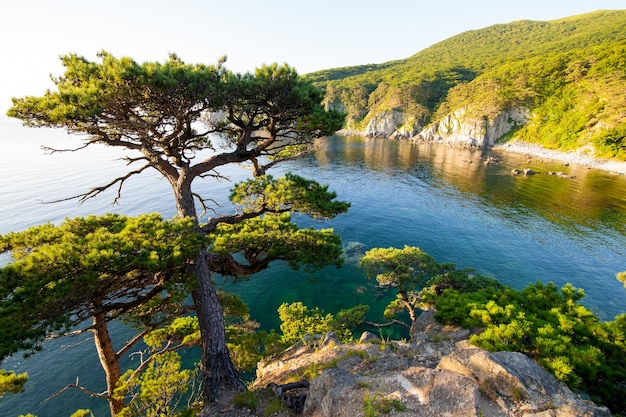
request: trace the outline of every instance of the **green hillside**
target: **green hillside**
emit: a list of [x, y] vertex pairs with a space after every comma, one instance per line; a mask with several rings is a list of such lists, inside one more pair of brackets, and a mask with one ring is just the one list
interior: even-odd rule
[[515, 134], [521, 139], [560, 149], [573, 149], [593, 143], [597, 155], [626, 159], [626, 144], [623, 138], [626, 132], [626, 10], [618, 11], [601, 11], [547, 22], [519, 21], [466, 32], [438, 43], [406, 59], [380, 64], [326, 70], [306, 75], [320, 86], [327, 89], [327, 105], [346, 110], [348, 114], [347, 129], [363, 130], [375, 115], [392, 110], [402, 112], [406, 120], [417, 125], [417, 130], [455, 110], [464, 107], [475, 117], [492, 117], [503, 110], [520, 107], [530, 110], [531, 120]]

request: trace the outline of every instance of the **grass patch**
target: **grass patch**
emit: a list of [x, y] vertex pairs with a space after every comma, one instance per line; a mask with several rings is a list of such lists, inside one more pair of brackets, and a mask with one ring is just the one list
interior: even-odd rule
[[286, 409], [278, 397], [274, 397], [265, 408], [263, 411], [263, 415], [267, 417], [271, 416], [272, 414], [280, 412], [285, 410]]
[[252, 410], [256, 410], [259, 405], [259, 399], [256, 393], [252, 391], [247, 391], [235, 394], [232, 402], [235, 407], [240, 408], [246, 408]]
[[377, 393], [375, 394], [365, 393], [363, 400], [364, 408], [363, 408], [365, 417], [375, 417], [388, 414], [395, 410], [396, 411], [405, 412], [407, 409], [406, 405], [399, 400], [386, 398]]

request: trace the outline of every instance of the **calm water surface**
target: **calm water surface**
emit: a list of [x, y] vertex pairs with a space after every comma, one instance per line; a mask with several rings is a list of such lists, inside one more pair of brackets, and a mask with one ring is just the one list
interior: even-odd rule
[[[349, 213], [324, 223], [297, 217], [304, 226], [333, 227], [350, 251], [343, 269], [328, 268], [312, 275], [292, 271], [278, 265], [232, 288], [250, 304], [252, 316], [266, 328], [278, 326], [277, 309], [282, 302], [300, 301], [332, 312], [361, 303], [372, 304], [371, 319], [378, 319], [387, 300], [374, 301], [371, 295], [357, 291], [365, 281], [356, 266], [357, 258], [369, 248], [411, 245], [420, 247], [441, 262], [453, 262], [460, 267], [469, 267], [519, 289], [538, 280], [562, 285], [569, 282], [586, 290], [585, 304], [605, 320], [626, 311], [626, 290], [615, 278], [616, 272], [626, 270], [626, 177], [583, 168], [539, 161], [528, 161], [526, 157], [380, 139], [338, 136], [320, 140], [317, 153], [282, 166], [274, 175], [289, 171], [326, 183], [341, 199], [352, 203]], [[105, 149], [95, 149], [68, 154], [43, 155], [38, 146], [45, 143], [61, 147], [67, 142], [79, 143], [59, 132], [26, 130], [13, 123], [3, 123], [0, 132], [3, 159], [0, 170], [0, 234], [48, 221], [59, 222], [66, 217], [114, 211], [129, 214], [158, 211], [168, 218], [176, 213], [168, 184], [152, 172], [127, 182], [119, 205], [111, 207], [114, 191], [80, 205], [73, 200], [49, 205], [41, 202], [64, 198], [102, 184], [125, 171], [124, 154]], [[0, 417], [11, 417], [30, 412], [40, 417], [70, 415], [76, 408], [91, 408], [97, 416], [109, 414], [106, 403], [72, 391], [44, 403], [39, 403], [78, 378], [80, 383], [95, 391], [104, 389], [103, 376], [91, 341], [67, 338], [53, 341], [40, 353], [28, 359], [18, 357], [6, 359], [1, 366], [31, 375], [25, 393], [0, 399]], [[197, 185], [198, 192], [224, 202], [232, 184], [226, 181], [216, 184], [208, 181]], [[531, 168], [538, 172], [564, 171], [577, 178], [566, 179], [544, 174], [527, 177], [510, 176], [511, 168]], [[248, 173], [234, 169], [224, 173], [235, 181], [245, 178]], [[490, 155], [503, 159], [501, 164], [485, 165], [482, 161]], [[121, 339], [128, 333], [121, 325], [116, 331]], [[198, 353], [190, 352], [187, 359], [191, 363]], [[228, 211], [228, 204], [215, 210]]]

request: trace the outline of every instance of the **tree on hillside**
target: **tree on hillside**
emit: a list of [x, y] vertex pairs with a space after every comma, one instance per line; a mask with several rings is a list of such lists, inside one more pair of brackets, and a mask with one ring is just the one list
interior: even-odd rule
[[[185, 288], [193, 279], [193, 264], [189, 261], [194, 259], [201, 242], [190, 219], [166, 222], [158, 215], [145, 215], [134, 218], [111, 214], [99, 217], [92, 216], [67, 220], [57, 227], [51, 224], [33, 227], [25, 231], [0, 236], [0, 253], [10, 252], [13, 260], [0, 270], [0, 360], [20, 350], [37, 351], [44, 339], [88, 332], [93, 334], [99, 359], [105, 373], [107, 393], [92, 395], [108, 400], [112, 416], [117, 415], [125, 405], [123, 398], [115, 398], [112, 394], [121, 377], [120, 358], [150, 331], [189, 311], [181, 302], [186, 293]], [[135, 336], [121, 344], [114, 342], [109, 332], [109, 322], [117, 319], [131, 320], [139, 330]]]
[[391, 289], [396, 290], [396, 297], [388, 306], [385, 311], [385, 316], [389, 318], [395, 317], [400, 311], [404, 310], [408, 312], [411, 322], [414, 323], [418, 315], [418, 305], [420, 301], [419, 291], [425, 287], [429, 279], [443, 273], [451, 268], [452, 264], [438, 264], [432, 256], [415, 247], [406, 246], [402, 249], [394, 248], [376, 248], [369, 250], [359, 262], [359, 266], [364, 272], [367, 278], [376, 280], [378, 288], [383, 291]]
[[[128, 58], [116, 58], [103, 51], [97, 63], [72, 54], [61, 57], [65, 70], [65, 75], [53, 79], [57, 89], [41, 96], [15, 99], [7, 115], [22, 119], [26, 125], [64, 128], [70, 133], [83, 134], [85, 147], [96, 144], [120, 147], [135, 152], [127, 157], [128, 164], [141, 164], [126, 174], [76, 196], [80, 201], [95, 196], [110, 188], [117, 187], [119, 196], [124, 182], [129, 178], [151, 168], [156, 170], [172, 185], [178, 217], [191, 217], [196, 225], [195, 231], [200, 237], [214, 232], [222, 225], [236, 225], [257, 218], [267, 225], [273, 221], [272, 214], [296, 211], [322, 218], [330, 218], [347, 210], [348, 204], [334, 201], [335, 195], [317, 183], [294, 176], [277, 179], [264, 175], [267, 169], [284, 160], [298, 156], [311, 147], [313, 138], [333, 133], [342, 126], [343, 116], [335, 111], [326, 112], [321, 105], [323, 94], [288, 66], [264, 66], [252, 74], [232, 74], [223, 68], [223, 60], [214, 66], [186, 64], [173, 54], [165, 63], [150, 62], [139, 64]], [[222, 390], [241, 390], [246, 389], [228, 354], [222, 311], [211, 277], [214, 272], [230, 276], [248, 275], [267, 267], [275, 257], [271, 247], [266, 252], [249, 248], [246, 240], [241, 247], [230, 245], [228, 253], [215, 251], [210, 244], [199, 249], [194, 261], [196, 283], [192, 296], [199, 319], [203, 350], [201, 366], [204, 374], [203, 394], [206, 402], [213, 402]], [[211, 196], [201, 196], [193, 191], [192, 184], [197, 178], [222, 178], [219, 169], [232, 164], [249, 164], [253, 169], [254, 179], [236, 188], [231, 198], [240, 208], [234, 213], [212, 217], [201, 225], [196, 203], [206, 210]], [[291, 256], [293, 265], [299, 265], [298, 254], [305, 254], [294, 245]], [[196, 155], [203, 150], [212, 150], [210, 156], [196, 159]]]

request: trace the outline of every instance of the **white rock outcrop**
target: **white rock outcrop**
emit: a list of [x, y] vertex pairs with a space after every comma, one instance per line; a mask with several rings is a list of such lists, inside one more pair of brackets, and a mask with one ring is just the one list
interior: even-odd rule
[[493, 146], [500, 137], [509, 132], [515, 127], [525, 124], [530, 116], [526, 109], [510, 109], [501, 111], [492, 117], [486, 116], [478, 116], [470, 114], [468, 109], [464, 107], [456, 110], [443, 118], [431, 124], [419, 133], [417, 137], [423, 140], [450, 143], [456, 145], [483, 148]]
[[385, 137], [395, 139], [415, 139], [448, 143], [458, 146], [483, 148], [493, 146], [499, 138], [509, 132], [517, 126], [521, 126], [529, 120], [530, 114], [527, 109], [521, 108], [503, 110], [494, 115], [477, 115], [476, 110], [463, 107], [452, 112], [424, 128], [399, 110], [387, 111], [372, 115], [364, 131], [359, 133], [368, 137]]
[[399, 111], [389, 111], [375, 115], [369, 122], [364, 132], [365, 136], [372, 137], [390, 137], [396, 130], [400, 126], [404, 124], [404, 114]]

